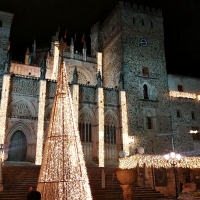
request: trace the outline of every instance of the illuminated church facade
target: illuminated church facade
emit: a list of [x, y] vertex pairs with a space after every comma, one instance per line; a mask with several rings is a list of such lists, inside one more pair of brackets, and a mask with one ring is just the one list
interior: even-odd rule
[[[165, 58], [162, 10], [120, 2], [103, 23], [96, 23], [91, 29], [91, 56], [87, 56], [87, 49], [85, 41], [81, 54], [75, 52], [73, 39], [64, 53], [64, 63], [67, 70], [74, 106], [74, 110], [81, 139], [85, 158], [87, 164], [101, 167], [106, 166], [118, 166], [119, 151], [124, 150], [127, 156], [136, 153], [137, 147], [143, 147], [147, 154], [163, 154], [174, 147], [178, 152], [193, 153], [198, 154], [200, 137], [198, 132], [200, 120], [200, 106], [199, 101], [200, 87], [200, 79], [167, 74]], [[61, 59], [59, 52], [59, 40], [57, 35], [52, 38], [50, 49], [37, 50], [35, 41], [31, 52], [27, 49], [24, 63], [20, 63], [9, 60], [8, 52], [9, 38], [13, 15], [5, 12], [0, 12], [0, 84], [1, 96], [0, 119], [0, 143], [5, 145], [8, 156], [7, 161], [26, 161], [41, 165], [43, 147], [45, 143], [45, 137], [47, 133], [56, 86], [57, 73]], [[191, 129], [197, 134], [190, 134]], [[130, 139], [134, 138], [134, 142]]]

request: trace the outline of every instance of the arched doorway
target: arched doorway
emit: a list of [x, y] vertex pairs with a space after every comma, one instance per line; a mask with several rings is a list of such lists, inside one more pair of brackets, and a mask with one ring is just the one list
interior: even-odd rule
[[24, 134], [21, 130], [19, 130], [15, 132], [12, 137], [9, 145], [8, 160], [9, 161], [26, 161], [27, 146], [27, 142], [26, 138]]

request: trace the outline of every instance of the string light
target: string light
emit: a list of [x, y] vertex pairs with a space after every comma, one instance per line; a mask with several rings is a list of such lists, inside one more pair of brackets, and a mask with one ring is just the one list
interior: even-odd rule
[[198, 133], [198, 130], [190, 130], [189, 133], [194, 134]]
[[2, 93], [1, 102], [0, 113], [1, 111], [0, 116], [0, 122], [1, 126], [0, 131], [0, 144], [4, 144], [5, 133], [6, 127], [7, 111], [9, 95], [10, 87], [10, 74], [4, 74], [3, 81]]
[[[137, 166], [142, 167], [143, 167], [145, 163], [146, 168], [147, 167], [151, 167], [160, 168], [164, 167], [165, 168], [170, 168], [171, 166], [171, 160], [169, 160], [174, 158], [170, 158], [167, 160], [165, 159], [163, 155], [156, 155], [140, 154], [136, 154], [131, 156], [123, 158], [119, 158], [119, 168], [125, 169], [129, 169], [137, 167]], [[182, 156], [179, 160], [179, 162], [177, 162], [176, 167], [180, 168], [192, 168], [190, 169], [196, 168], [200, 168], [200, 157], [190, 157]]]
[[194, 93], [189, 93], [177, 91], [170, 91], [169, 93], [170, 97], [177, 97], [175, 98], [179, 97], [184, 98], [196, 99], [197, 97], [198, 96]]
[[38, 118], [38, 125], [37, 134], [36, 151], [36, 157], [35, 164], [37, 165], [41, 165], [42, 161], [43, 146], [44, 130], [44, 121], [45, 109], [46, 91], [46, 81], [44, 80], [40, 80], [40, 91], [39, 95]]
[[41, 168], [38, 183], [37, 190], [41, 192], [42, 199], [47, 200], [75, 200], [79, 199], [84, 200], [92, 200], [91, 191], [89, 184], [82, 147], [78, 130], [76, 124], [72, 101], [71, 94], [68, 84], [68, 80], [65, 69], [63, 66], [63, 57], [62, 59], [58, 76], [56, 92], [52, 109], [48, 132], [46, 140]]
[[79, 105], [79, 85], [75, 85], [74, 83], [73, 88], [73, 94], [72, 98], [73, 98], [74, 111], [75, 117], [77, 128], [78, 130], [78, 119]]
[[125, 151], [126, 156], [128, 156], [130, 152], [129, 151], [129, 143], [128, 128], [128, 124], [127, 109], [126, 96], [126, 92], [124, 91], [120, 91], [120, 99], [121, 105], [120, 103], [121, 107], [121, 111], [122, 127], [122, 135], [123, 149], [124, 153]]
[[53, 67], [51, 75], [51, 79], [54, 80], [58, 79], [57, 78], [58, 69], [59, 55], [59, 51], [58, 46], [59, 48], [59, 43], [57, 42], [55, 42], [54, 47], [54, 58]]
[[104, 167], [104, 99], [103, 88], [98, 88], [98, 118], [99, 122], [98, 120], [99, 128], [99, 167]]

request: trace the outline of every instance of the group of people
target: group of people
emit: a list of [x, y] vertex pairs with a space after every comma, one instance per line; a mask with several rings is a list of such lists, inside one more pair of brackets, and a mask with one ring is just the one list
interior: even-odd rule
[[30, 185], [29, 190], [27, 196], [27, 200], [41, 200], [41, 193], [39, 191], [33, 190], [33, 187], [31, 186]]

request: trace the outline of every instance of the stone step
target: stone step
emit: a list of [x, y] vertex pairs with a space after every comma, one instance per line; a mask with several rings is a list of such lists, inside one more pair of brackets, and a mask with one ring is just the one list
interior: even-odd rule
[[[36, 189], [39, 174], [40, 166], [3, 166], [3, 171], [4, 191], [0, 193], [0, 199], [5, 200], [25, 200], [29, 187], [32, 186]], [[87, 167], [87, 169], [93, 200], [123, 200], [123, 192], [119, 182], [116, 176], [116, 170], [119, 168], [111, 168], [107, 167], [103, 168], [93, 167]], [[133, 188], [133, 194], [134, 200], [158, 200], [156, 199], [165, 200], [173, 199], [166, 196], [151, 188], [142, 188], [137, 186]], [[102, 188], [101, 175], [102, 177], [102, 169], [105, 173], [105, 188]]]

